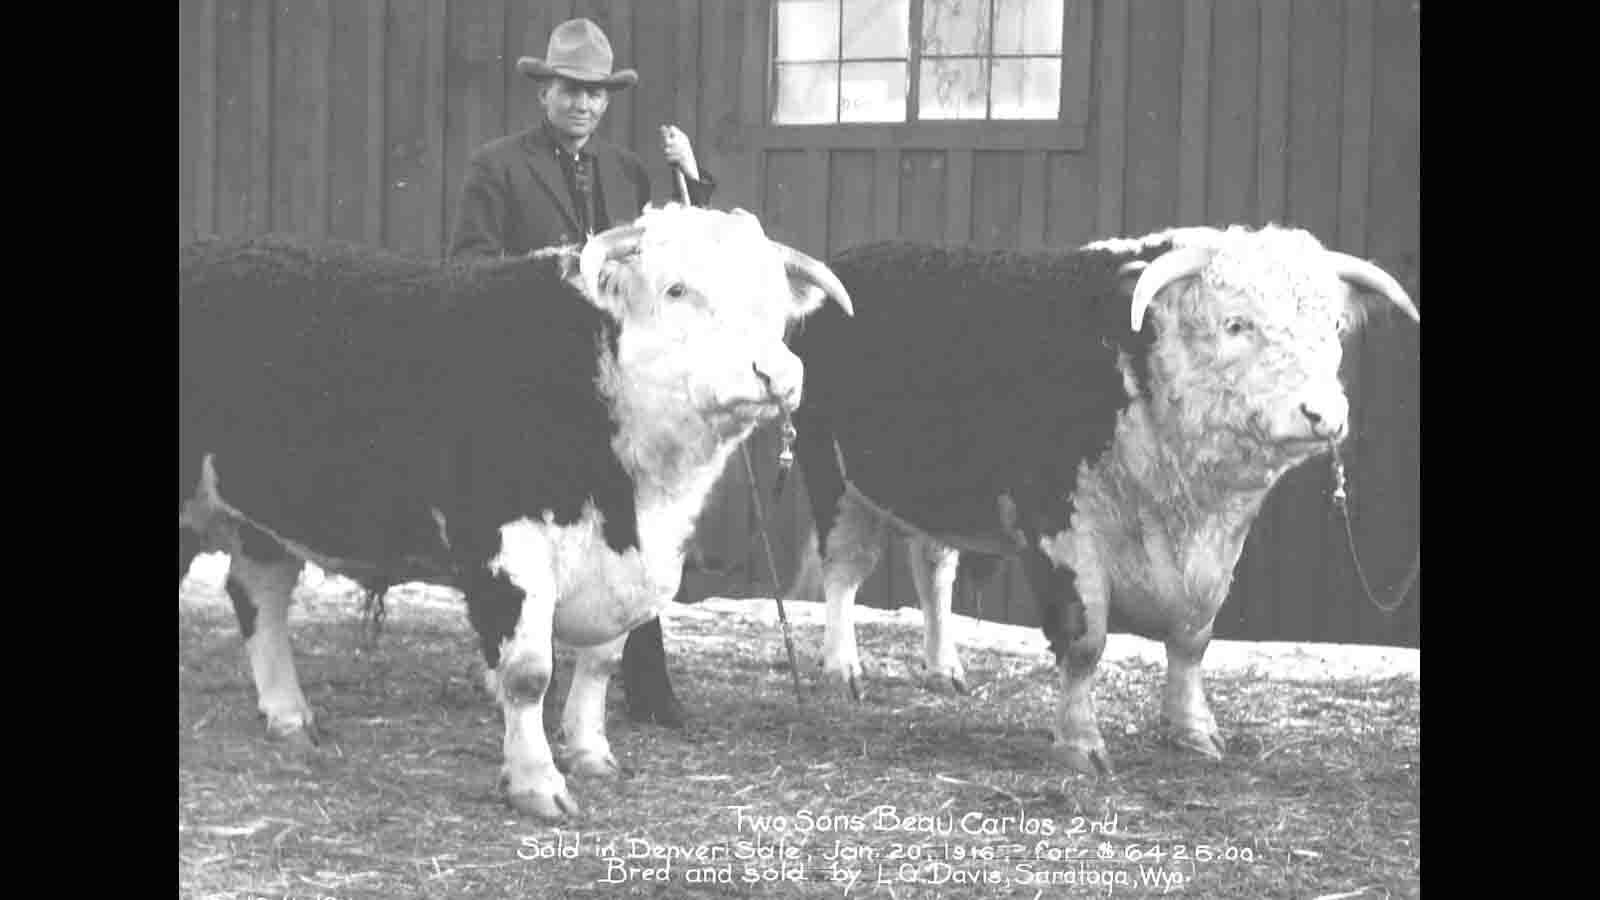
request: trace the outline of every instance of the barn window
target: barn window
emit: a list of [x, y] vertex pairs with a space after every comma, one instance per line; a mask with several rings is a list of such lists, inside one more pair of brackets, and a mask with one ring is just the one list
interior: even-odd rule
[[941, 120], [1054, 120], [1061, 112], [1064, 0], [775, 0], [774, 98], [770, 120], [776, 124], [893, 123]]

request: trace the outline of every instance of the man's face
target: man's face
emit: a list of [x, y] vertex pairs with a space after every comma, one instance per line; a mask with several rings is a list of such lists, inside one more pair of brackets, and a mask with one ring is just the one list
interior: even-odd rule
[[548, 120], [557, 131], [573, 139], [586, 139], [594, 132], [607, 108], [609, 97], [609, 90], [602, 86], [579, 83], [565, 78], [557, 77], [549, 81], [539, 95]]

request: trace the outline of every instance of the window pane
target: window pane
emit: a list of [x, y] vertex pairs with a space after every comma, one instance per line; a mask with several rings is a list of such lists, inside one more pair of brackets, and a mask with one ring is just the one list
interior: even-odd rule
[[920, 71], [919, 114], [922, 119], [983, 119], [986, 114], [987, 74], [986, 61], [975, 59], [924, 59]]
[[996, 7], [994, 52], [998, 54], [1059, 54], [1061, 50], [1061, 38], [1063, 26], [1063, 0], [994, 0]]
[[925, 0], [921, 41], [922, 51], [927, 55], [977, 55], [990, 53], [989, 36], [991, 0]]
[[831, 123], [837, 121], [838, 64], [834, 63], [809, 63], [805, 64], [781, 64], [777, 66], [777, 94], [772, 121], [782, 124], [802, 124]]
[[1061, 61], [1057, 58], [1033, 58], [1029, 59], [993, 59], [991, 117], [997, 119], [1053, 119], [1057, 117], [1059, 108]]
[[777, 59], [781, 61], [837, 59], [839, 54], [839, 0], [777, 0]]
[[844, 63], [842, 76], [840, 122], [898, 122], [906, 119], [906, 63]]
[[905, 58], [908, 54], [909, 18], [909, 0], [844, 0], [843, 19], [843, 58], [882, 57]]

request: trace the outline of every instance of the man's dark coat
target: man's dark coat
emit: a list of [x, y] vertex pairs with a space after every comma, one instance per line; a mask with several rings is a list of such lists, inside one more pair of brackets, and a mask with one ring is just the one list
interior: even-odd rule
[[[540, 247], [581, 242], [585, 237], [548, 129], [539, 126], [489, 142], [473, 154], [460, 197], [455, 226], [447, 256], [518, 255]], [[593, 155], [607, 221], [614, 226], [635, 219], [652, 197], [649, 176], [640, 157], [628, 149], [592, 136], [582, 150]], [[693, 204], [704, 205], [709, 199], [715, 183], [702, 167], [702, 181], [687, 181]]]

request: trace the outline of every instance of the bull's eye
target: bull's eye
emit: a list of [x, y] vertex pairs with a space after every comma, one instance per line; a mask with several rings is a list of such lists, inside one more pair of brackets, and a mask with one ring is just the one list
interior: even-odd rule
[[1231, 316], [1224, 320], [1223, 326], [1225, 333], [1231, 336], [1238, 336], [1247, 332], [1253, 329], [1253, 323], [1247, 318], [1240, 316]]
[[686, 288], [683, 282], [675, 282], [667, 289], [666, 293], [668, 297], [675, 299], [681, 298], [686, 292]]

